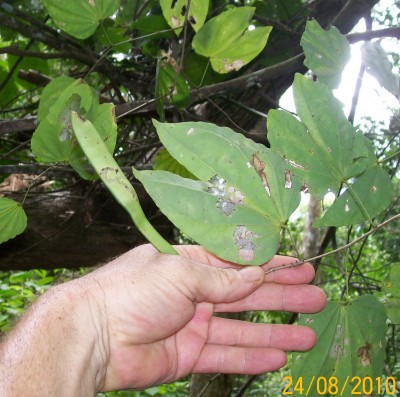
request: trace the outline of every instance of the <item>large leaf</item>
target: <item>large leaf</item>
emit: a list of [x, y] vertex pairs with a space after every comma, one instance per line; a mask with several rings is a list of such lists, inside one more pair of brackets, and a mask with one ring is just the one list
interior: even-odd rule
[[297, 113], [301, 121], [284, 111], [271, 111], [268, 118], [268, 137], [271, 143], [271, 147], [282, 155], [285, 160], [304, 181], [311, 193], [321, 198], [329, 191], [337, 193], [342, 183], [364, 171], [368, 163], [369, 153], [363, 135], [354, 128], [345, 116], [341, 105], [326, 85], [314, 82], [304, 76], [296, 75], [293, 89]]
[[188, 0], [160, 0], [160, 4], [164, 17], [171, 28], [175, 29], [176, 34], [179, 35], [184, 25], [186, 13], [190, 24], [196, 32], [203, 26], [207, 16], [209, 5], [209, 0], [191, 0], [189, 9], [187, 13]]
[[[92, 90], [83, 80], [75, 80], [68, 85], [68, 79], [62, 78], [53, 81], [43, 96], [44, 105], [40, 105], [40, 123], [32, 137], [31, 146], [33, 152], [41, 161], [49, 163], [68, 162], [84, 179], [92, 179], [98, 176], [88, 170], [88, 164], [83, 152], [77, 144], [73, 134], [71, 123], [71, 110], [77, 111], [92, 121], [104, 140], [111, 153], [114, 149], [116, 140], [116, 127], [113, 104], [99, 104], [97, 95]], [[56, 98], [56, 94], [58, 89], [60, 90]], [[55, 101], [52, 105], [51, 100]]]
[[22, 233], [25, 229], [27, 225], [27, 218], [25, 213], [21, 205], [15, 201], [11, 199], [2, 197], [4, 198], [0, 198], [0, 244]]
[[70, 0], [66, 1], [62, 0], [43, 0], [43, 3], [48, 12], [60, 29], [73, 36], [80, 39], [85, 39], [92, 35], [96, 30], [101, 20], [111, 16], [119, 6], [120, 0]]
[[392, 199], [394, 187], [388, 174], [378, 164], [369, 168], [356, 179], [354, 183], [348, 186], [346, 191], [337, 198], [321, 219], [316, 220], [313, 225], [315, 227], [352, 225], [362, 222], [379, 214], [388, 207]]
[[303, 397], [308, 389], [308, 396], [317, 396], [317, 379], [323, 379], [327, 380], [337, 378], [338, 391], [332, 391], [331, 395], [339, 395], [350, 397], [356, 385], [354, 377], [364, 378], [369, 377], [374, 380], [382, 375], [383, 371], [385, 355], [386, 314], [382, 304], [373, 296], [365, 295], [349, 303], [337, 303], [329, 302], [322, 312], [312, 315], [301, 315], [299, 324], [311, 327], [317, 334], [317, 344], [311, 351], [304, 353], [293, 353], [292, 377], [294, 381], [301, 379], [304, 387], [303, 393], [294, 394]]
[[259, 27], [252, 30], [248, 30], [255, 8], [251, 7], [237, 7], [224, 12], [208, 21], [197, 33], [193, 39], [192, 44], [193, 48], [198, 54], [209, 58], [213, 69], [219, 73], [226, 73], [240, 69], [256, 57], [262, 50], [265, 46], [272, 28], [270, 27]]
[[135, 172], [135, 176], [141, 181], [153, 199], [166, 216], [187, 235], [224, 259], [244, 264], [262, 264], [273, 256], [276, 252], [280, 231], [293, 211], [297, 208], [300, 198], [300, 181], [293, 177], [286, 164], [280, 157], [262, 145], [258, 144], [227, 128], [223, 128], [207, 123], [193, 123], [163, 124], [154, 122], [160, 138], [171, 155], [197, 177], [199, 181], [189, 180], [167, 172], [145, 171]]
[[382, 86], [394, 95], [400, 100], [400, 79], [399, 75], [392, 72], [393, 66], [389, 60], [387, 54], [381, 45], [379, 41], [371, 42], [366, 41], [361, 48], [362, 59], [369, 73], [375, 77]]
[[305, 56], [304, 64], [318, 76], [319, 80], [332, 88], [337, 88], [341, 80], [341, 75], [345, 66], [350, 58], [350, 46], [348, 40], [340, 32], [337, 28], [333, 27], [326, 31], [320, 26], [316, 20], [312, 20], [307, 22], [305, 31], [301, 39], [301, 44], [304, 50]]

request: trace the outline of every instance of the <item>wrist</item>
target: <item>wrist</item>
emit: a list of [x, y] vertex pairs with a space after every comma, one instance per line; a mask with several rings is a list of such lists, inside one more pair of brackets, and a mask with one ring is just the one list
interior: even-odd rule
[[[86, 396], [93, 395], [101, 388], [107, 361], [107, 336], [103, 331], [108, 329], [102, 322], [104, 317], [96, 299], [92, 295], [91, 281], [84, 278], [52, 288], [36, 301], [5, 340], [0, 347], [0, 395], [11, 396], [23, 395], [38, 396], [46, 395], [69, 396]], [[27, 382], [20, 382], [23, 378]]]

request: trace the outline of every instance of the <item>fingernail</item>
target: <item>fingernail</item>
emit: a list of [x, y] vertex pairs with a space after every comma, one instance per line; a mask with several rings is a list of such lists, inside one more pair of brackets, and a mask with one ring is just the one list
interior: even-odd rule
[[252, 282], [260, 280], [263, 275], [263, 274], [260, 270], [260, 268], [251, 266], [248, 266], [238, 271], [246, 282]]

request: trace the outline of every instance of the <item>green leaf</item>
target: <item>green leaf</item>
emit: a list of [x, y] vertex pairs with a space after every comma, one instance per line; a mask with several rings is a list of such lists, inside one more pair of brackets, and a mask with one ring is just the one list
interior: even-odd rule
[[379, 41], [372, 42], [366, 41], [361, 48], [362, 60], [366, 67], [368, 72], [375, 77], [382, 86], [394, 95], [400, 100], [400, 79], [399, 75], [392, 72], [393, 66], [389, 60], [387, 54], [381, 45]]
[[175, 254], [176, 252], [157, 232], [147, 220], [139, 203], [137, 195], [133, 187], [120, 169], [101, 134], [89, 120], [83, 120], [76, 112], [71, 111], [71, 119], [72, 129], [81, 148], [102, 181], [122, 207], [126, 210], [135, 224], [143, 235], [161, 252], [166, 253]]
[[311, 327], [317, 333], [317, 344], [311, 351], [304, 353], [293, 353], [293, 359], [292, 374], [294, 381], [301, 378], [306, 389], [311, 385], [308, 395], [313, 396], [319, 395], [316, 388], [316, 380], [320, 377], [327, 379], [335, 376], [338, 380], [339, 390], [330, 394], [335, 395], [351, 396], [351, 390], [355, 385], [351, 378], [357, 376], [363, 378], [370, 377], [374, 379], [381, 376], [383, 372], [385, 354], [386, 314], [383, 306], [374, 296], [365, 295], [349, 303], [339, 303], [329, 302], [323, 311], [317, 314], [301, 314], [299, 324]]
[[316, 20], [307, 21], [305, 32], [301, 39], [301, 44], [304, 50], [305, 56], [304, 64], [316, 74], [320, 81], [332, 88], [337, 88], [341, 80], [341, 75], [345, 66], [350, 58], [350, 46], [348, 40], [340, 32], [337, 28], [333, 27], [326, 31], [320, 26]]
[[40, 122], [45, 118], [48, 113], [50, 108], [52, 107], [59, 97], [61, 92], [65, 90], [70, 86], [76, 81], [74, 78], [66, 76], [62, 76], [54, 79], [48, 84], [47, 84], [42, 93], [39, 104], [37, 118], [38, 122]]
[[43, 3], [49, 14], [61, 30], [79, 39], [85, 39], [91, 36], [96, 30], [100, 22], [104, 19], [113, 15], [119, 6], [120, 0], [71, 0], [67, 1], [59, 0], [43, 0]]
[[385, 281], [382, 286], [382, 292], [388, 296], [383, 301], [386, 311], [387, 315], [393, 324], [400, 324], [400, 267], [396, 264], [391, 266], [390, 273]]
[[[79, 174], [83, 179], [96, 179], [96, 175], [88, 170], [88, 164], [84, 154], [77, 144], [73, 134], [71, 122], [71, 110], [77, 111], [93, 122], [111, 153], [114, 149], [116, 140], [117, 130], [115, 121], [114, 108], [113, 104], [99, 104], [97, 94], [82, 80], [76, 80], [67, 85], [68, 79], [63, 78], [58, 81], [53, 81], [44, 96], [45, 103], [40, 106], [41, 121], [32, 138], [31, 145], [32, 151], [41, 161], [49, 163], [68, 162]], [[67, 86], [62, 92], [59, 91], [56, 99], [57, 90]], [[50, 100], [54, 101], [52, 106]]]
[[313, 227], [354, 225], [363, 222], [378, 215], [388, 207], [391, 201], [393, 195], [394, 187], [388, 174], [378, 164], [369, 168], [356, 179], [344, 193], [339, 196], [325, 213], [322, 218], [315, 221]]
[[154, 121], [160, 139], [171, 155], [197, 177], [199, 181], [188, 180], [164, 171], [147, 171], [135, 172], [135, 176], [140, 180], [163, 213], [187, 235], [222, 258], [239, 263], [260, 265], [272, 257], [276, 252], [280, 232], [292, 212], [297, 208], [300, 198], [300, 181], [293, 177], [280, 157], [262, 145], [258, 144], [227, 128], [223, 128], [207, 123], [194, 123], [162, 124]]
[[[171, 28], [176, 29], [175, 31], [176, 35], [179, 35], [184, 25], [188, 1], [186, 0], [160, 0], [160, 5], [165, 19]], [[188, 21], [196, 32], [203, 26], [207, 16], [209, 5], [209, 0], [191, 0], [188, 15]]]
[[300, 177], [311, 193], [322, 199], [327, 192], [337, 193], [342, 183], [358, 175], [364, 171], [369, 161], [369, 151], [362, 134], [357, 131], [346, 118], [341, 105], [326, 85], [314, 82], [307, 78], [298, 74], [295, 78], [293, 89], [297, 113], [301, 121], [284, 111], [271, 111], [268, 118], [268, 137], [272, 148], [280, 154], [294, 173]]
[[252, 30], [248, 30], [255, 8], [253, 7], [237, 7], [224, 12], [208, 21], [196, 34], [192, 42], [192, 47], [198, 54], [209, 58], [213, 69], [219, 73], [226, 73], [238, 70], [255, 58], [262, 50], [265, 46], [272, 28], [270, 27], [259, 27]]
[[11, 199], [2, 197], [4, 198], [0, 198], [0, 244], [22, 233], [25, 229], [27, 225], [27, 218], [24, 210], [21, 205], [17, 202]]
[[177, 161], [175, 160], [165, 148], [162, 148], [157, 154], [153, 165], [153, 169], [157, 171], [160, 170], [164, 171], [168, 171], [177, 175], [187, 178], [192, 179], [196, 179], [196, 177]]

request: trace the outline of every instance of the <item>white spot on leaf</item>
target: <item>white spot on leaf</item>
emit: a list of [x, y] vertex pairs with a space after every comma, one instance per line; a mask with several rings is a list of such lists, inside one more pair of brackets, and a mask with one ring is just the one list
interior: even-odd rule
[[187, 135], [191, 135], [194, 131], [194, 128], [190, 128], [187, 132]]
[[88, 0], [89, 5], [93, 7], [97, 6], [96, 5], [95, 0]]
[[170, 19], [172, 28], [176, 29], [177, 28], [181, 27], [182, 26], [180, 21], [177, 17], [173, 16], [172, 15]]
[[244, 260], [249, 261], [253, 260], [255, 256], [255, 245], [253, 242], [254, 239], [260, 237], [255, 233], [254, 233], [249, 230], [243, 225], [239, 225], [235, 227], [234, 234], [234, 243], [238, 250], [238, 254], [240, 258]]
[[292, 174], [290, 170], [286, 170], [284, 171], [285, 175], [285, 188], [287, 189], [291, 189], [292, 187]]
[[246, 63], [241, 60], [234, 60], [234, 61], [229, 63], [227, 59], [225, 59], [223, 60], [224, 64], [224, 71], [226, 72], [237, 71], [241, 69], [245, 64]]

